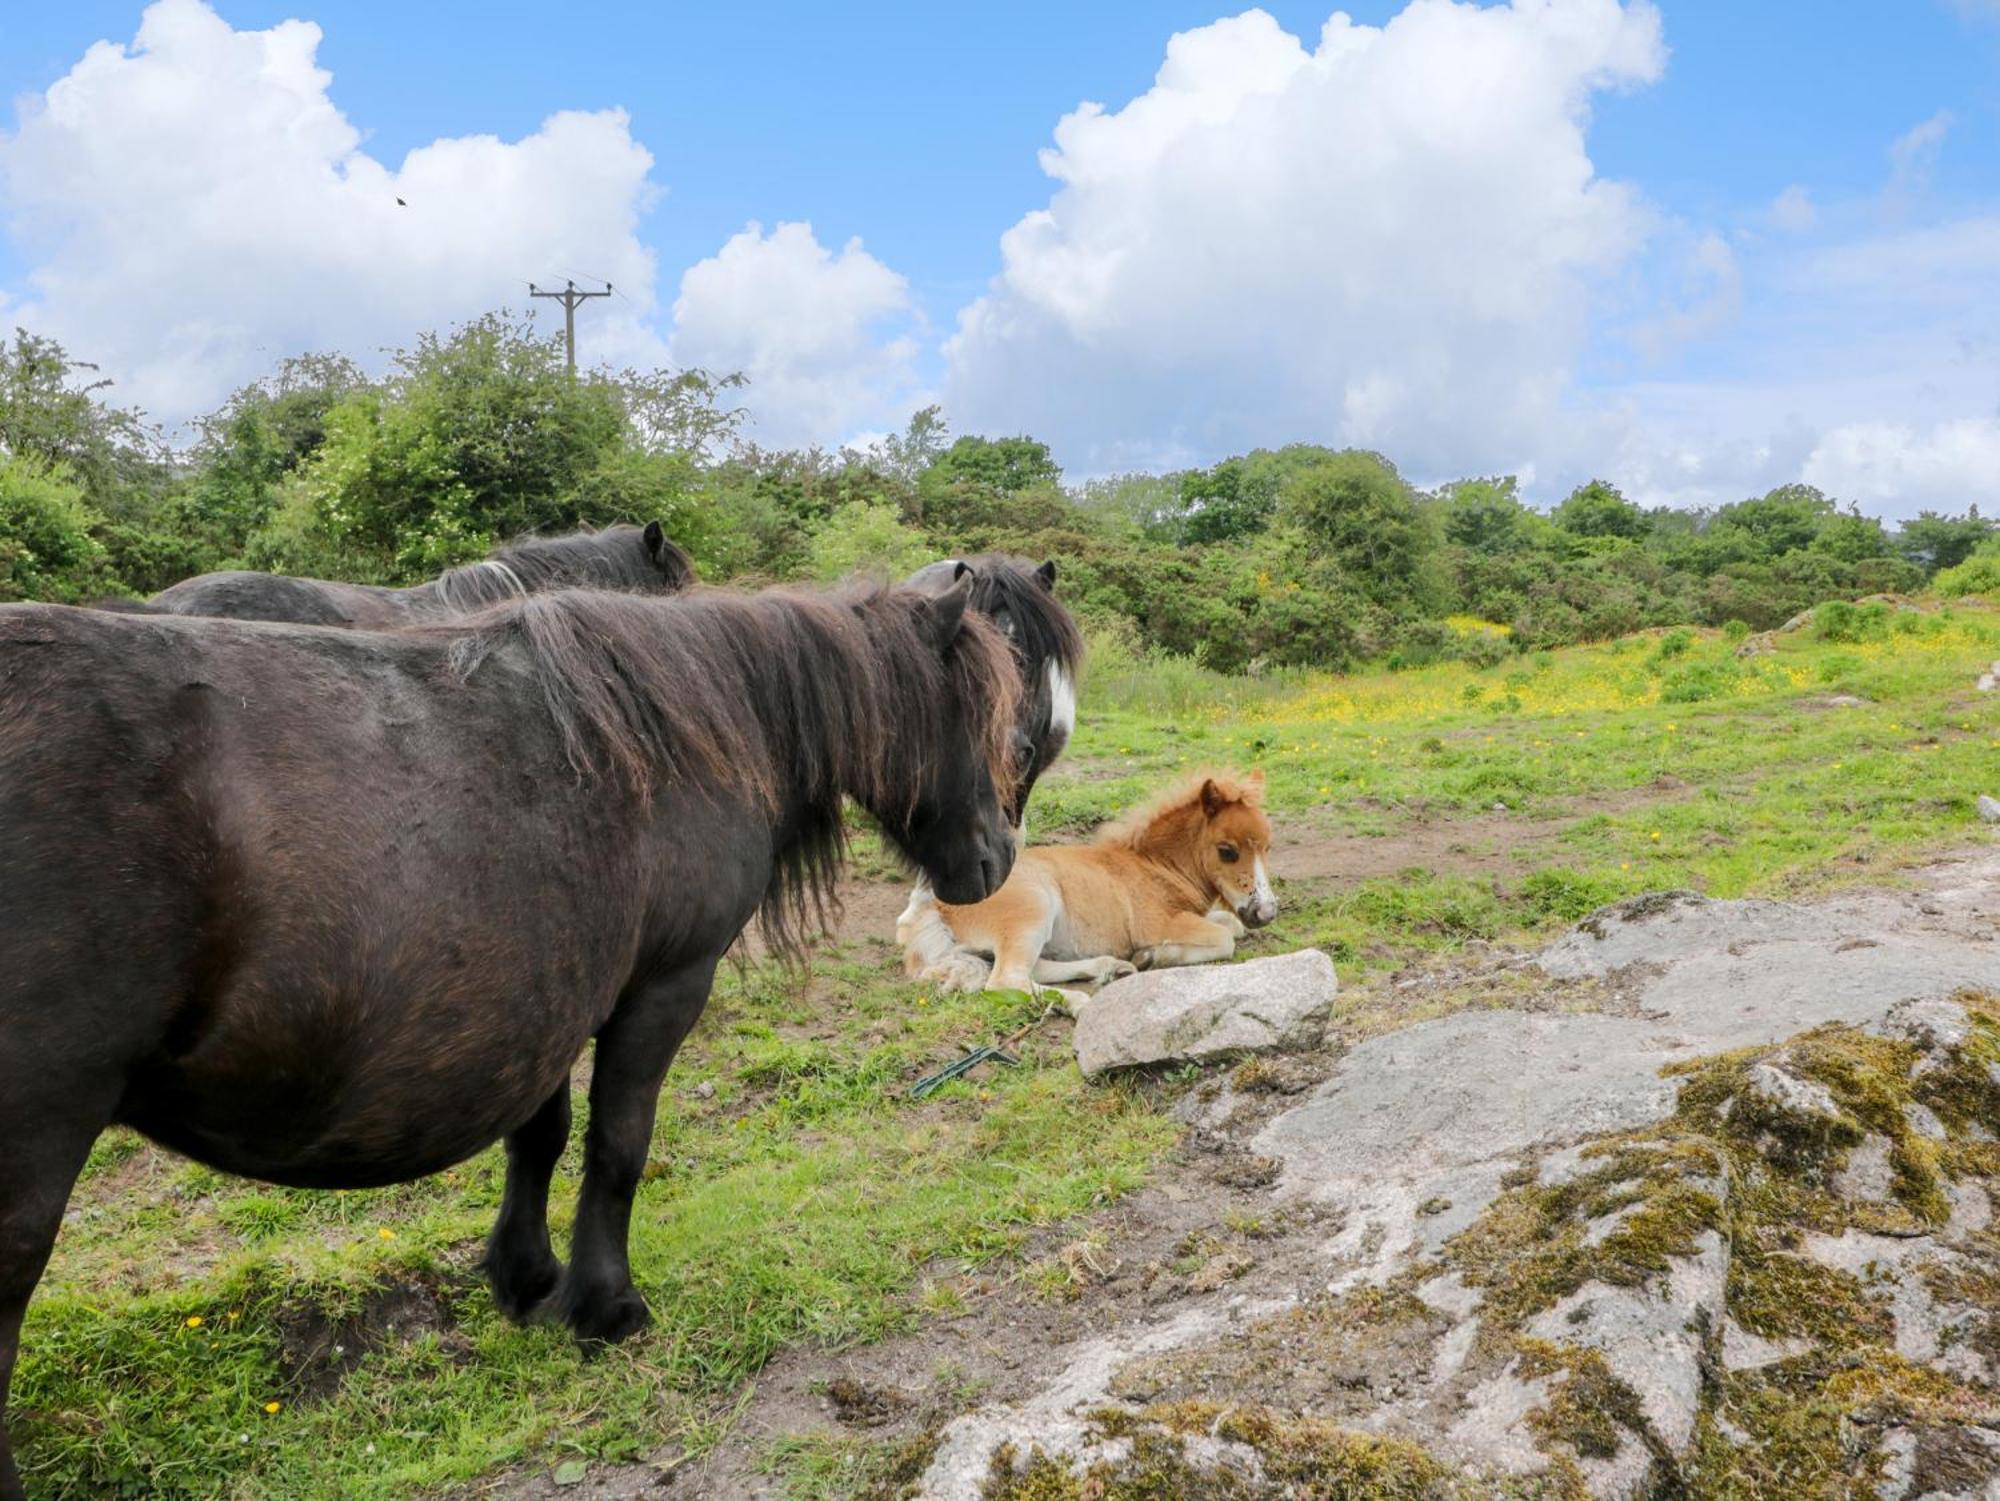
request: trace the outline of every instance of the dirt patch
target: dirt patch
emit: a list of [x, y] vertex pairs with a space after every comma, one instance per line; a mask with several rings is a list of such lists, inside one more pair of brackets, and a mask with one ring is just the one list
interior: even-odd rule
[[278, 1359], [284, 1385], [293, 1402], [310, 1402], [330, 1396], [369, 1353], [394, 1345], [406, 1345], [435, 1332], [447, 1343], [469, 1353], [470, 1346], [456, 1331], [448, 1302], [438, 1287], [413, 1279], [369, 1291], [354, 1309], [337, 1312], [309, 1305], [285, 1309], [275, 1321], [279, 1337]]

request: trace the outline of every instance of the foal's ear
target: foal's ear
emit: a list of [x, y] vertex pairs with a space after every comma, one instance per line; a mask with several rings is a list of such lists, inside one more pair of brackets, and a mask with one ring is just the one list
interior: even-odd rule
[[1057, 579], [1057, 567], [1056, 562], [1052, 559], [1046, 561], [1035, 570], [1035, 576], [1044, 588], [1052, 592]]
[[971, 564], [963, 560], [954, 560], [953, 573], [953, 582], [966, 578], [975, 572]]
[[1204, 781], [1201, 791], [1201, 802], [1205, 816], [1213, 820], [1229, 804], [1230, 799], [1213, 779]]
[[961, 631], [971, 591], [971, 580], [962, 576], [947, 591], [924, 603], [923, 620], [939, 652], [948, 650]]
[[664, 537], [663, 529], [660, 522], [656, 519], [646, 523], [642, 534], [643, 540], [649, 552], [656, 560], [659, 558]]

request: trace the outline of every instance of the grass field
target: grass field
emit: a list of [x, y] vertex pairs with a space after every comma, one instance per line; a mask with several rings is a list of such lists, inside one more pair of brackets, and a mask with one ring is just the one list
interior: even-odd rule
[[[13, 1428], [32, 1491], [47, 1496], [376, 1497], [413, 1495], [520, 1461], [559, 1466], [715, 1443], [744, 1380], [785, 1343], [864, 1341], [979, 1297], [980, 1279], [1024, 1275], [1020, 1250], [1033, 1227], [1083, 1214], [1133, 1190], [1179, 1137], [1152, 1087], [1083, 1085], [1058, 1037], [1027, 1044], [1025, 1066], [908, 1102], [908, 1081], [1038, 1011], [1025, 997], [924, 998], [899, 981], [887, 935], [850, 934], [803, 977], [756, 967], [728, 976], [670, 1077], [633, 1226], [633, 1268], [657, 1318], [645, 1338], [587, 1360], [557, 1328], [516, 1329], [495, 1314], [474, 1266], [501, 1187], [497, 1151], [405, 1189], [348, 1193], [281, 1191], [225, 1178], [111, 1133], [93, 1155], [26, 1328]], [[1203, 763], [1264, 766], [1295, 872], [1276, 862], [1286, 910], [1258, 950], [1326, 946], [1351, 983], [1342, 1003], [1389, 1025], [1373, 975], [1475, 939], [1521, 939], [1636, 890], [1690, 885], [1719, 895], [1792, 893], [1843, 882], [1893, 880], [1898, 864], [1974, 836], [1974, 795], [2000, 791], [2000, 696], [1972, 692], [1978, 670], [2000, 654], [2000, 612], [1859, 615], [1779, 637], [1775, 653], [1739, 660], [1724, 636], [1674, 631], [1475, 669], [1462, 664], [1346, 678], [1218, 679], [1184, 664], [1116, 664], [1091, 685], [1072, 757], [1037, 793], [1037, 837], [1079, 831]], [[573, 1150], [556, 1187], [558, 1238], [565, 1232], [580, 1154]]]

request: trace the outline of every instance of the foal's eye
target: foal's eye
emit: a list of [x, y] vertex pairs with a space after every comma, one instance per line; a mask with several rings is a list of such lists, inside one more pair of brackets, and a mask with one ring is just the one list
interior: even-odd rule
[[1218, 846], [1218, 854], [1225, 863], [1236, 863], [1239, 858], [1239, 852], [1235, 846], [1227, 844]]

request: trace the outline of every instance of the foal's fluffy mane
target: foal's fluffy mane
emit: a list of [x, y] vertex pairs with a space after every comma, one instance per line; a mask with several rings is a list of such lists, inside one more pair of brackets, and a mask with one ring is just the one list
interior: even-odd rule
[[662, 538], [665, 560], [656, 564], [638, 526], [620, 524], [598, 530], [587, 528], [556, 536], [525, 535], [493, 549], [485, 560], [446, 571], [430, 583], [445, 603], [455, 609], [470, 611], [557, 587], [605, 588], [658, 586], [665, 581], [683, 589], [694, 582], [693, 560], [676, 544]]
[[1190, 810], [1199, 808], [1204, 786], [1212, 781], [1225, 801], [1261, 810], [1265, 788], [1261, 779], [1252, 780], [1248, 775], [1226, 769], [1208, 769], [1194, 772], [1154, 798], [1105, 825], [1094, 835], [1094, 843], [1137, 848], [1158, 825], [1179, 819]]
[[709, 588], [669, 597], [568, 589], [512, 601], [452, 626], [427, 628], [453, 635], [453, 665], [468, 678], [499, 651], [516, 647], [579, 775], [610, 775], [645, 800], [662, 788], [749, 798], [768, 812], [790, 809], [793, 832], [761, 914], [767, 942], [781, 954], [797, 954], [806, 930], [837, 911], [833, 888], [844, 849], [842, 792], [884, 811], [911, 808], [941, 757], [960, 753], [937, 733], [940, 704], [957, 702], [998, 789], [1010, 786], [1012, 729], [1021, 688], [1007, 642], [998, 629], [969, 609], [951, 649], [941, 654], [928, 627], [936, 604], [915, 591], [872, 585], [827, 592], [775, 588], [751, 595]]

